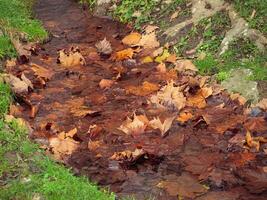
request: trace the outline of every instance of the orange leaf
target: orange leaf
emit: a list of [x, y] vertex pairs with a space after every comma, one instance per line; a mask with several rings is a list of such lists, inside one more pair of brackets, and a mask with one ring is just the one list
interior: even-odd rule
[[142, 86], [131, 86], [127, 87], [127, 91], [126, 89], [127, 94], [133, 94], [139, 96], [145, 96], [150, 94], [158, 90], [159, 90], [159, 89], [158, 85], [145, 81], [146, 82], [143, 82]]
[[103, 79], [102, 79], [99, 84], [100, 88], [102, 89], [106, 88], [110, 88], [114, 83], [114, 81], [113, 80]]
[[135, 32], [132, 33], [124, 37], [122, 41], [123, 44], [131, 46], [134, 45], [138, 44], [139, 40], [140, 42], [141, 36], [139, 33]]
[[121, 51], [118, 51], [115, 56], [115, 60], [118, 61], [126, 60], [127, 59], [131, 59], [133, 57], [134, 53], [133, 49], [129, 48], [127, 49], [125, 49]]
[[193, 118], [193, 115], [191, 113], [187, 112], [182, 112], [177, 119], [177, 121], [180, 121], [178, 122], [184, 123], [188, 121]]

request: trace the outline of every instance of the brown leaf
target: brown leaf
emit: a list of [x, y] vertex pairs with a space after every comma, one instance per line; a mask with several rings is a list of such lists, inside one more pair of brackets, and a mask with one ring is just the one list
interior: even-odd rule
[[99, 147], [103, 146], [103, 142], [101, 141], [95, 141], [89, 140], [88, 145], [88, 149], [91, 151], [96, 151]]
[[170, 117], [165, 119], [163, 123], [161, 121], [158, 116], [157, 118], [155, 118], [149, 122], [149, 126], [153, 128], [154, 129], [159, 129], [161, 133], [162, 136], [166, 136], [165, 135], [171, 127], [172, 123], [175, 118], [176, 117]]
[[135, 149], [135, 151], [131, 152], [133, 151], [128, 150], [120, 152], [116, 152], [109, 158], [112, 160], [122, 161], [133, 162], [145, 154], [145, 151], [142, 149]]
[[133, 46], [138, 44], [141, 38], [141, 35], [139, 33], [135, 32], [132, 33], [128, 35], [123, 38], [122, 43], [126, 45]]
[[202, 88], [194, 95], [189, 96], [188, 98], [187, 105], [189, 106], [196, 107], [202, 109], [200, 108], [205, 108], [207, 103], [205, 99], [212, 95], [213, 91], [211, 87], [210, 88], [206, 87]]
[[247, 101], [244, 97], [237, 93], [232, 93], [230, 96], [230, 97], [233, 101], [236, 100], [241, 104], [239, 105], [245, 105], [246, 101]]
[[58, 61], [61, 65], [65, 67], [69, 67], [79, 65], [86, 65], [85, 60], [80, 51], [78, 48], [72, 48], [68, 51], [64, 50], [60, 50], [59, 53]]
[[98, 111], [95, 111], [90, 109], [86, 106], [82, 106], [76, 107], [77, 106], [73, 107], [70, 110], [71, 114], [75, 117], [78, 117], [82, 118], [88, 115], [92, 115], [98, 113]]
[[32, 87], [32, 84], [28, 85], [28, 84], [32, 82], [28, 81], [30, 82], [26, 82], [22, 80], [21, 80], [15, 76], [14, 76], [11, 74], [4, 74], [4, 76], [3, 77], [5, 82], [10, 85], [13, 92], [19, 94], [23, 93], [27, 93], [28, 91], [28, 89], [31, 85]]
[[193, 71], [198, 71], [198, 70], [192, 62], [191, 60], [179, 60], [177, 61], [176, 61], [175, 65], [175, 69], [178, 71], [190, 70]]
[[166, 73], [167, 69], [166, 70], [166, 65], [164, 63], [160, 63], [159, 66], [158, 64], [156, 68], [158, 72], [162, 73]]
[[99, 82], [99, 85], [101, 89], [110, 88], [115, 82], [113, 80], [103, 79]]
[[246, 121], [244, 125], [246, 128], [248, 130], [252, 132], [255, 131], [259, 133], [266, 131], [267, 131], [267, 123], [264, 117], [253, 117], [255, 118], [250, 118]]
[[198, 183], [196, 179], [194, 179], [191, 175], [187, 173], [184, 173], [180, 176], [173, 180], [161, 181], [157, 186], [161, 188], [163, 188], [172, 196], [178, 196], [190, 198], [194, 199], [197, 196], [206, 192], [207, 190], [205, 187]]
[[167, 108], [171, 109], [175, 108], [179, 110], [181, 109], [185, 106], [186, 100], [186, 99], [181, 91], [180, 92], [181, 88], [179, 87], [174, 86], [174, 82], [172, 81], [170, 82], [169, 82], [163, 87], [160, 90], [156, 95], [154, 95], [150, 98], [150, 102], [151, 104], [157, 106], [155, 107]]
[[175, 54], [171, 54], [166, 60], [166, 62], [171, 63], [175, 63], [177, 58]]
[[153, 48], [157, 48], [161, 45], [160, 44], [157, 40], [156, 33], [154, 32], [149, 33], [144, 35], [142, 35], [141, 39], [137, 45], [140, 46], [141, 46], [146, 49], [147, 48], [151, 49]]
[[127, 118], [123, 123], [118, 129], [122, 131], [128, 135], [136, 135], [144, 133], [147, 126], [149, 122], [149, 121], [145, 115], [141, 115], [137, 116], [134, 112], [134, 116], [133, 119]]
[[146, 96], [158, 90], [159, 89], [158, 85], [145, 81], [146, 82], [143, 82], [142, 86], [130, 86], [126, 88], [126, 93], [129, 94], [133, 94], [137, 96]]
[[258, 104], [255, 105], [258, 107], [264, 110], [267, 110], [267, 98], [262, 99]]
[[106, 55], [110, 55], [112, 52], [112, 48], [110, 42], [105, 38], [101, 41], [97, 42], [95, 46], [96, 46], [98, 53], [104, 54]]
[[32, 63], [31, 68], [37, 76], [43, 78], [47, 80], [51, 79], [53, 75], [53, 72], [45, 68], [40, 66], [41, 65], [33, 64]]
[[132, 58], [134, 54], [134, 53], [133, 49], [129, 48], [127, 49], [126, 49], [116, 52], [115, 59], [116, 61], [120, 61], [129, 59], [133, 59]]

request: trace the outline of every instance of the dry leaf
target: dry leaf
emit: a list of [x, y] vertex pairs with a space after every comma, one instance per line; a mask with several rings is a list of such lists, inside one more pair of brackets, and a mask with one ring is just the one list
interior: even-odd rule
[[167, 132], [171, 127], [172, 123], [175, 118], [176, 117], [170, 117], [164, 120], [163, 124], [159, 118], [158, 116], [157, 118], [155, 118], [149, 122], [149, 126], [153, 128], [154, 129], [159, 129], [161, 133], [162, 137], [163, 135], [164, 137]]
[[26, 82], [20, 79], [15, 76], [14, 76], [11, 74], [4, 74], [4, 76], [3, 77], [5, 82], [10, 85], [11, 88], [13, 92], [19, 94], [23, 93], [27, 93], [28, 92], [28, 88], [31, 86], [32, 86], [32, 84], [28, 85], [29, 83], [28, 81], [26, 84]]
[[126, 45], [133, 46], [138, 44], [141, 38], [141, 35], [139, 33], [135, 32], [132, 33], [128, 35], [123, 38], [122, 43]]
[[166, 73], [167, 70], [166, 67], [165, 63], [160, 63], [159, 66], [158, 64], [156, 68], [158, 72], [162, 73]]
[[123, 123], [118, 129], [122, 131], [128, 135], [136, 135], [144, 133], [149, 121], [146, 116], [142, 115], [137, 116], [134, 112], [134, 116], [133, 119], [127, 118]]
[[178, 17], [179, 13], [179, 11], [177, 11], [173, 13], [170, 18], [170, 21], [172, 21], [176, 18]]
[[176, 62], [177, 58], [175, 54], [171, 54], [166, 60], [166, 62], [173, 63], [174, 64]]
[[162, 54], [162, 55], [159, 56], [155, 58], [155, 62], [161, 63], [165, 61], [169, 56], [170, 58], [170, 52], [169, 54], [168, 49], [165, 49]]
[[5, 66], [8, 70], [9, 69], [16, 66], [16, 59], [9, 59], [11, 60], [7, 60], [5, 64]]
[[115, 82], [113, 80], [103, 79], [99, 82], [99, 85], [101, 89], [110, 88]]
[[90, 109], [86, 106], [76, 106], [71, 108], [70, 107], [70, 112], [74, 117], [78, 117], [82, 118], [88, 115], [92, 115], [98, 113], [98, 111], [95, 111]]
[[156, 56], [162, 55], [164, 49], [165, 48], [161, 47], [157, 49], [152, 53], [153, 58], [158, 57]]
[[192, 62], [191, 60], [180, 60], [176, 61], [175, 65], [175, 69], [180, 72], [186, 70], [198, 71], [198, 70]]
[[129, 94], [133, 94], [139, 96], [146, 96], [154, 92], [159, 90], [159, 89], [158, 85], [145, 81], [146, 82], [143, 82], [142, 86], [130, 86], [126, 88], [126, 93]]
[[91, 151], [96, 151], [99, 147], [103, 146], [103, 142], [101, 141], [95, 141], [89, 140], [88, 145], [88, 149]]
[[151, 103], [157, 107], [172, 109], [177, 109], [179, 110], [185, 107], [186, 99], [181, 91], [181, 88], [179, 87], [174, 86], [174, 82], [172, 81], [170, 82], [169, 82], [163, 87], [161, 89], [156, 95], [153, 95], [150, 99], [150, 103]]
[[69, 67], [79, 65], [86, 65], [84, 57], [82, 56], [79, 49], [77, 48], [72, 48], [68, 51], [64, 50], [61, 50], [59, 51], [58, 62], [59, 63], [63, 66], [65, 67]]
[[267, 138], [261, 137], [252, 137], [250, 132], [248, 131], [247, 130], [246, 137], [246, 141], [247, 145], [251, 148], [255, 148], [258, 152], [260, 149], [260, 142], [265, 143], [267, 143]]
[[136, 45], [141, 46], [146, 49], [148, 48], [149, 49], [157, 48], [161, 45], [160, 44], [157, 40], [156, 34], [155, 32], [151, 32], [151, 33], [143, 35], [142, 36], [142, 37], [138, 44]]
[[21, 80], [25, 82], [28, 86], [29, 88], [33, 89], [33, 85], [31, 81], [26, 77], [24, 73], [22, 73], [21, 78]]
[[189, 97], [188, 98], [187, 105], [190, 106], [196, 107], [202, 109], [200, 108], [205, 108], [207, 104], [205, 99], [212, 95], [213, 91], [211, 87], [210, 88], [206, 87], [202, 88], [194, 95]]
[[194, 117], [193, 116], [190, 112], [182, 112], [181, 114], [180, 112], [179, 118], [178, 116], [177, 121], [182, 122], [180, 123], [185, 123]]
[[160, 28], [158, 26], [148, 25], [145, 27], [145, 33], [148, 34], [149, 34], [156, 31], [156, 30]]
[[134, 58], [133, 57], [134, 53], [133, 49], [129, 48], [127, 49], [125, 49], [121, 51], [116, 52], [115, 59], [116, 61], [120, 61], [130, 59]]
[[100, 53], [106, 55], [110, 55], [112, 52], [112, 48], [110, 42], [105, 38], [101, 41], [97, 42], [95, 46], [96, 46], [98, 53]]

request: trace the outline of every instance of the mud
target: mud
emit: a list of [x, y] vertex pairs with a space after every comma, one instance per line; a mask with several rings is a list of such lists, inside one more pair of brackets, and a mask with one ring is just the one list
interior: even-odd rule
[[[43, 86], [36, 87], [33, 92], [25, 97], [31, 105], [39, 109], [35, 117], [31, 116], [31, 108], [23, 102], [20, 107], [22, 111], [16, 115], [28, 120], [33, 129], [32, 138], [45, 139], [57, 134], [62, 131], [68, 131], [77, 127], [78, 132], [74, 139], [80, 143], [80, 149], [64, 160], [65, 164], [73, 169], [77, 175], [85, 175], [93, 181], [104, 187], [108, 187], [120, 197], [135, 195], [137, 200], [151, 198], [162, 200], [173, 200], [178, 198], [171, 189], [178, 186], [179, 193], [185, 194], [183, 199], [223, 199], [258, 200], [267, 198], [267, 174], [261, 168], [267, 164], [267, 157], [263, 150], [267, 146], [261, 145], [260, 152], [251, 152], [234, 142], [233, 138], [244, 137], [245, 131], [244, 126], [255, 121], [259, 124], [252, 127], [253, 133], [259, 134], [267, 131], [267, 115], [262, 111], [255, 117], [243, 115], [245, 108], [236, 102], [231, 101], [226, 92], [212, 97], [208, 100], [208, 106], [204, 109], [190, 108], [195, 118], [184, 126], [175, 121], [167, 137], [162, 137], [158, 132], [152, 131], [134, 137], [123, 133], [117, 129], [127, 117], [132, 115], [134, 110], [138, 114], [145, 114], [149, 117], [153, 116], [152, 112], [147, 111], [148, 105], [145, 97], [140, 97], [125, 93], [124, 87], [131, 85], [141, 85], [144, 80], [163, 85], [166, 81], [158, 77], [152, 64], [144, 64], [135, 66], [140, 72], [131, 74], [131, 66], [126, 66], [119, 62], [115, 62], [111, 59], [91, 56], [96, 42], [105, 38], [111, 42], [114, 52], [125, 48], [121, 43], [121, 38], [130, 32], [126, 27], [114, 21], [90, 16], [73, 1], [69, 0], [41, 0], [36, 6], [35, 11], [37, 16], [51, 34], [51, 40], [46, 44], [42, 45], [42, 49], [37, 56], [31, 57], [31, 62], [49, 69], [54, 76]], [[61, 67], [57, 63], [57, 50], [78, 45], [86, 60], [86, 66], [79, 66], [68, 68]], [[116, 152], [136, 149], [141, 147], [147, 154], [133, 162], [118, 162], [109, 159]], [[79, 99], [83, 99], [85, 105], [98, 112], [98, 114], [79, 118], [73, 117], [69, 111], [69, 101], [75, 102]], [[125, 75], [111, 88], [106, 90], [100, 89], [98, 85], [102, 78], [111, 79], [118, 73], [117, 68], [121, 66], [126, 70]], [[88, 140], [97, 141], [102, 141], [102, 145], [95, 151], [89, 151], [88, 146]], [[25, 64], [10, 71], [16, 75], [28, 69], [29, 65]], [[93, 134], [88, 133], [90, 126], [96, 124], [102, 129]], [[182, 76], [176, 81], [180, 84], [184, 81]], [[209, 125], [202, 117], [209, 118]], [[224, 108], [218, 107], [222, 103], [226, 104]], [[168, 181], [173, 184], [165, 185]], [[165, 184], [159, 184], [164, 180]], [[165, 114], [159, 112], [160, 116]]]

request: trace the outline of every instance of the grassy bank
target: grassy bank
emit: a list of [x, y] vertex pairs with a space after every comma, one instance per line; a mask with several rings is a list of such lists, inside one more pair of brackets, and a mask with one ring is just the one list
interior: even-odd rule
[[8, 112], [9, 105], [12, 99], [11, 91], [7, 85], [1, 83], [0, 86], [0, 162], [0, 199], [16, 199], [29, 200], [41, 198], [41, 199], [58, 200], [72, 199], [79, 200], [89, 199], [96, 200], [103, 200], [114, 199], [114, 197], [106, 192], [99, 190], [96, 186], [91, 184], [86, 178], [78, 177], [73, 176], [69, 170], [49, 159], [39, 147], [28, 139], [26, 130], [20, 120], [13, 120], [7, 123], [4, 119], [5, 114]]
[[47, 37], [47, 33], [42, 27], [41, 23], [33, 18], [31, 10], [34, 0], [0, 0], [0, 59], [2, 59], [5, 57], [12, 57], [16, 56], [16, 53], [9, 38], [11, 36], [18, 36], [21, 40], [26, 41], [32, 41], [34, 42], [41, 41]]
[[[231, 21], [225, 9], [213, 16], [202, 20], [197, 24], [187, 27], [170, 42], [176, 42], [172, 49], [178, 56], [188, 57], [187, 52], [193, 49], [196, 49], [196, 57], [200, 54], [205, 55], [201, 60], [193, 59], [201, 74], [206, 75], [215, 75], [219, 81], [226, 80], [232, 69], [241, 68], [249, 68], [253, 73], [252, 80], [260, 81], [267, 80], [267, 50], [261, 53], [257, 48], [254, 42], [244, 38], [237, 39], [229, 44], [230, 48], [222, 55], [219, 54], [220, 49], [220, 45], [226, 33], [231, 27]], [[191, 17], [191, 5], [189, 0], [174, 0], [166, 2], [162, 1], [148, 0], [144, 1], [140, 0], [133, 1], [129, 0], [121, 0], [117, 5], [112, 15], [117, 19], [124, 23], [131, 23], [138, 31], [144, 24], [153, 24], [160, 27], [161, 32], [164, 32], [168, 27], [172, 26], [176, 23], [169, 20], [176, 11], [177, 13], [174, 21], [181, 22]], [[247, 20], [250, 28], [256, 28], [266, 36], [267, 32], [267, 1], [263, 0], [224, 0], [231, 3], [240, 16]], [[85, 0], [92, 6], [96, 0]], [[164, 36], [160, 39], [164, 40]]]

